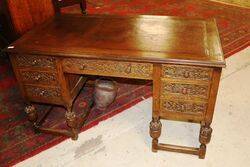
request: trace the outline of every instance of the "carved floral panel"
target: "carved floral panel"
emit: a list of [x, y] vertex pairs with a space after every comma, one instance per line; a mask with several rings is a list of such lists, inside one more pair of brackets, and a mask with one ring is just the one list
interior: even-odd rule
[[196, 97], [206, 99], [208, 98], [209, 90], [209, 85], [190, 84], [180, 83], [176, 83], [162, 82], [162, 93], [163, 95], [167, 95], [172, 94], [185, 96], [192, 97]]
[[205, 112], [207, 108], [207, 104], [205, 103], [198, 103], [192, 102], [180, 101], [166, 100], [162, 100], [161, 105], [161, 109], [165, 111], [172, 112], [189, 113], [195, 114], [200, 113], [201, 113]]
[[35, 67], [44, 68], [55, 69], [56, 67], [56, 65], [55, 58], [46, 56], [39, 56], [23, 55], [17, 55], [16, 58], [16, 62], [17, 66], [24, 67]]
[[25, 87], [27, 95], [31, 97], [35, 97], [48, 98], [52, 99], [61, 97], [61, 92], [59, 88], [46, 88], [40, 87], [30, 86], [26, 85]]
[[190, 66], [176, 65], [163, 65], [162, 76], [167, 78], [178, 79], [183, 79], [196, 80], [200, 80], [207, 81], [211, 80], [212, 69], [203, 67], [194, 67]]
[[55, 73], [38, 72], [32, 71], [34, 72], [30, 71], [21, 71], [20, 74], [22, 78], [23, 81], [30, 83], [36, 83], [51, 84], [49, 85], [57, 83], [57, 78]]

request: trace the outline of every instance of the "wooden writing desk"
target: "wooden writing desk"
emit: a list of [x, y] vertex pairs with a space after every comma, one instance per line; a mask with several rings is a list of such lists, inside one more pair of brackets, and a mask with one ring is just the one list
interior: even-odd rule
[[[62, 105], [67, 109], [66, 118], [70, 131], [64, 131], [49, 129], [45, 129], [37, 123], [37, 115], [35, 109], [31, 104], [25, 109], [35, 128], [47, 132], [55, 132], [70, 136], [76, 140], [78, 135], [77, 119], [71, 105], [85, 81], [84, 75], [95, 75], [153, 80], [153, 107], [152, 120], [150, 124], [150, 134], [153, 139], [152, 146], [152, 151], [163, 150], [194, 154], [201, 158], [205, 158], [206, 144], [210, 141], [212, 130], [210, 126], [212, 120], [221, 71], [225, 64], [215, 20], [188, 19], [175, 17], [157, 16], [75, 16], [63, 15], [55, 18], [26, 34], [14, 43], [6, 50], [10, 55], [14, 70], [23, 95], [28, 102], [35, 102]], [[199, 140], [201, 144], [199, 148], [162, 144], [158, 143], [162, 127], [160, 119], [184, 121], [200, 123], [201, 127]]]

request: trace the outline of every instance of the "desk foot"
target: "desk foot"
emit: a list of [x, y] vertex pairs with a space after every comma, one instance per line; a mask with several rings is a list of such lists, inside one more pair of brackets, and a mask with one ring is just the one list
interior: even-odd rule
[[33, 126], [36, 122], [38, 117], [37, 112], [34, 106], [32, 105], [27, 105], [29, 106], [25, 107], [25, 112], [28, 116], [28, 120], [33, 123]]
[[82, 12], [83, 15], [87, 15], [87, 11], [85, 10], [83, 11]]
[[159, 118], [157, 117], [153, 117], [152, 121], [150, 123], [150, 136], [153, 138], [152, 143], [152, 152], [157, 152], [158, 148], [158, 138], [160, 137], [161, 133], [162, 124], [161, 123]]
[[205, 158], [206, 150], [206, 145], [205, 144], [201, 144], [199, 148], [199, 155], [198, 153], [199, 159], [204, 159]]
[[201, 122], [201, 126], [199, 140], [201, 144], [199, 150], [199, 157], [200, 159], [204, 159], [205, 158], [206, 150], [206, 144], [208, 144], [209, 143], [211, 139], [212, 129], [210, 126], [210, 124], [208, 124], [203, 121]]
[[68, 126], [71, 130], [71, 135], [72, 133], [71, 139], [73, 140], [77, 140], [78, 138], [78, 130], [79, 132], [77, 124], [77, 118], [75, 113], [71, 111], [67, 111], [65, 114], [66, 121]]

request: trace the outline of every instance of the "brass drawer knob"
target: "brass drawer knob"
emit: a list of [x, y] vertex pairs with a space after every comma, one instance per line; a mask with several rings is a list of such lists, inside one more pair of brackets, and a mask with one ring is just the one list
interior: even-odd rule
[[131, 64], [129, 65], [128, 66], [125, 71], [125, 73], [130, 74], [132, 70], [132, 68]]
[[39, 95], [44, 96], [46, 92], [44, 91], [46, 90], [44, 90], [39, 93], [41, 94]]
[[82, 65], [79, 67], [80, 70], [84, 70], [86, 66], [87, 65]]
[[34, 80], [35, 79], [37, 81], [38, 81], [42, 78], [40, 77], [42, 76], [39, 75], [35, 76]]
[[185, 71], [187, 72], [184, 72], [184, 76], [185, 78], [189, 78], [190, 76], [189, 72]]
[[37, 60], [33, 60], [31, 64], [33, 65], [37, 65], [38, 61]]
[[187, 88], [183, 88], [182, 90], [182, 94], [186, 95], [188, 93], [188, 89]]

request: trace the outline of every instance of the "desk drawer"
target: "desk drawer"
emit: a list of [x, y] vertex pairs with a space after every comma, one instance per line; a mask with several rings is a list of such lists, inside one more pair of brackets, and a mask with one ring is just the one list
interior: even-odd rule
[[65, 59], [63, 63], [63, 67], [64, 71], [69, 72], [74, 72], [82, 74], [97, 75], [107, 76], [122, 77], [132, 78], [147, 79], [152, 79], [153, 67], [153, 65], [149, 63], [145, 63], [125, 62], [116, 61], [102, 60], [93, 60], [75, 59], [71, 58], [73, 59]]
[[55, 58], [47, 56], [28, 55], [16, 55], [15, 58], [15, 63], [17, 67], [28, 67], [37, 68], [52, 69], [56, 69], [56, 63]]
[[28, 98], [32, 100], [32, 101], [45, 102], [61, 101], [61, 92], [60, 88], [56, 87], [45, 87], [29, 85], [24, 85], [24, 89], [26, 94]]
[[174, 96], [179, 99], [186, 99], [190, 100], [195, 99], [203, 99], [205, 100], [209, 98], [209, 91], [210, 87], [208, 83], [206, 84], [194, 82], [190, 82], [176, 81], [162, 79], [161, 84], [161, 97], [165, 97]]
[[212, 69], [210, 68], [203, 67], [199, 67], [180, 65], [172, 65], [164, 64], [166, 65], [162, 65], [162, 77], [172, 79], [180, 79], [191, 80], [206, 81], [210, 81], [212, 77]]
[[160, 108], [161, 112], [166, 113], [175, 113], [188, 114], [201, 115], [205, 113], [207, 109], [207, 104], [206, 102], [190, 101], [181, 100], [171, 99], [161, 99], [160, 104]]
[[58, 83], [58, 81], [56, 73], [48, 72], [32, 71], [30, 71], [20, 70], [20, 75], [21, 79], [24, 83], [33, 84], [51, 85], [57, 85]]

